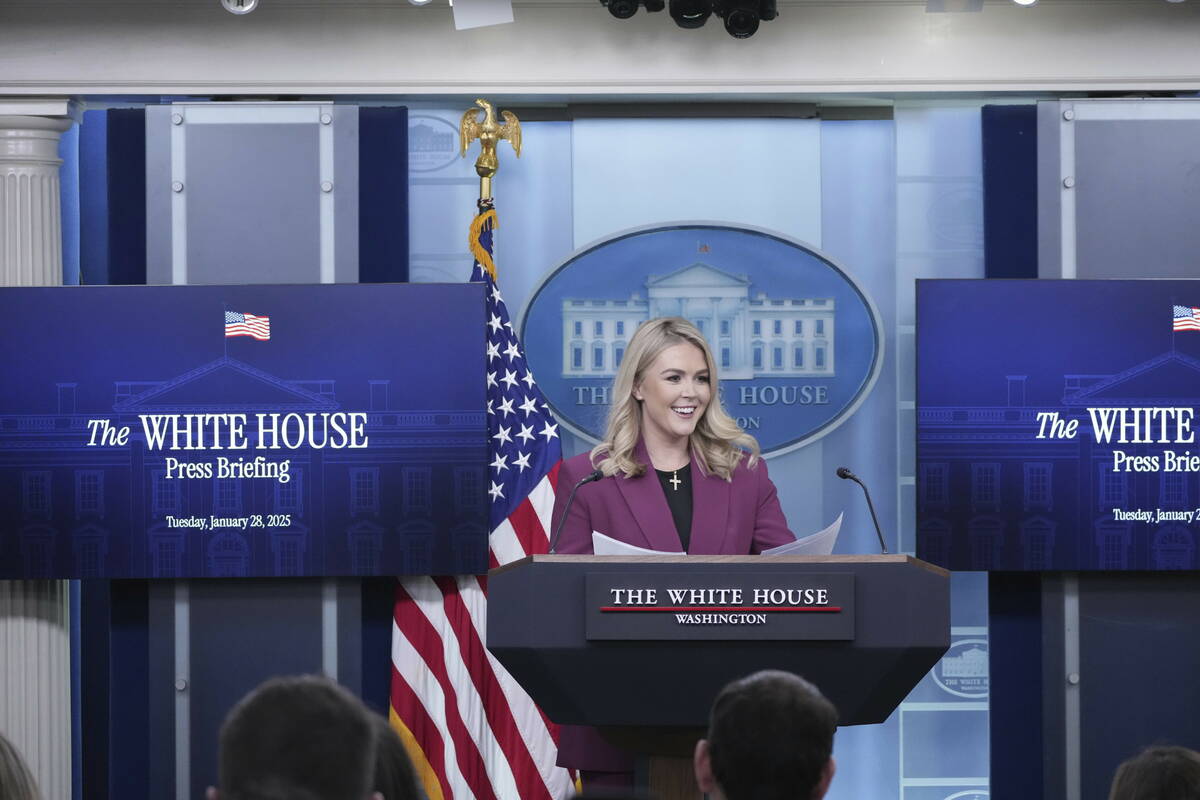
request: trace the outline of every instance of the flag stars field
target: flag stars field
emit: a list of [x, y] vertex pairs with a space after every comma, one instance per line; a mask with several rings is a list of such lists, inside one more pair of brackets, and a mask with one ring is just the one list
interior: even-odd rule
[[[405, 577], [398, 585], [394, 612], [391, 703], [393, 724], [402, 731], [429, 796], [450, 800], [554, 800], [570, 795], [572, 782], [566, 771], [555, 765], [557, 729], [486, 649], [486, 577], [479, 575]], [[475, 259], [471, 280], [483, 284], [486, 391], [487, 455], [481, 454], [479, 479], [472, 484], [488, 494], [488, 566], [501, 566], [531, 554], [547, 552], [561, 450], [557, 426], [525, 360], [493, 273], [482, 265], [492, 263], [492, 231], [496, 217], [485, 202], [470, 231]]]

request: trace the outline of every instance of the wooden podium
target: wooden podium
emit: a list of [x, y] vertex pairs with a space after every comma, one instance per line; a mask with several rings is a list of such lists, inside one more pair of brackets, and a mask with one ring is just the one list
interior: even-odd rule
[[765, 668], [794, 672], [815, 683], [837, 708], [842, 726], [883, 722], [949, 647], [949, 572], [908, 556], [654, 556], [648, 557], [537, 555], [493, 570], [489, 577], [487, 646], [555, 723], [593, 725], [611, 741], [650, 758], [650, 789], [665, 800], [698, 796], [681, 784], [682, 761], [703, 735], [714, 696], [727, 682]]

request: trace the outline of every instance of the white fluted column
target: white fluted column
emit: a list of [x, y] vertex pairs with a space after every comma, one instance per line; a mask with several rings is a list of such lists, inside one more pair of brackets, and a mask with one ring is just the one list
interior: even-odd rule
[[[62, 580], [0, 580], [0, 730], [24, 755], [46, 800], [69, 800], [71, 796], [71, 713], [69, 583]], [[31, 116], [20, 112], [40, 101], [0, 102], [0, 286], [62, 285], [63, 276], [58, 140], [73, 122], [68, 118]]]
[[22, 753], [35, 777], [45, 800], [68, 800], [71, 796], [71, 721], [69, 603], [68, 582], [62, 580], [0, 581], [0, 728]]
[[12, 286], [57, 285], [62, 284], [62, 243], [59, 166], [58, 147], [61, 134], [72, 125], [71, 119], [10, 115], [0, 115], [0, 284]]

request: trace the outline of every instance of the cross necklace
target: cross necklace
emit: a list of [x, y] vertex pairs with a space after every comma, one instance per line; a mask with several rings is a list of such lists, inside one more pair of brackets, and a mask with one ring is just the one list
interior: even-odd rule
[[668, 481], [672, 486], [674, 491], [678, 491], [681, 484], [682, 486], [682, 481], [677, 477], [678, 470], [673, 470], [671, 479]]

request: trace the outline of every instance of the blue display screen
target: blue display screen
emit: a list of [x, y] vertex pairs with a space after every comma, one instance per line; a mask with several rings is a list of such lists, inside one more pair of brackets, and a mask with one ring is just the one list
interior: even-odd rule
[[482, 573], [487, 567], [483, 290], [481, 285], [348, 285], [0, 288], [0, 311], [5, 327], [0, 360], [0, 578], [271, 576]]
[[917, 556], [957, 570], [1172, 570], [1197, 568], [1196, 536], [1200, 528], [1200, 418], [1200, 281], [978, 281], [930, 280], [917, 283]]

